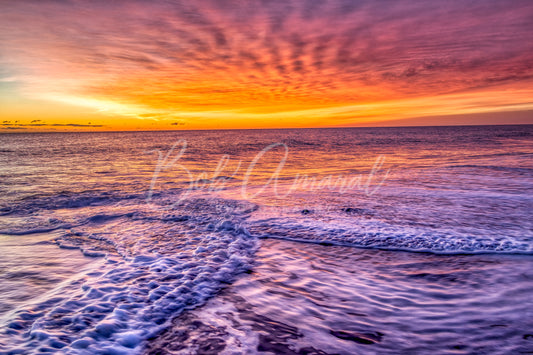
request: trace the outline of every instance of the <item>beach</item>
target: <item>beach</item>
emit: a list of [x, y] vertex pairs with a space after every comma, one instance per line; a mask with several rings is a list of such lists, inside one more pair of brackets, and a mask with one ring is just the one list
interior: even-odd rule
[[405, 353], [426, 354], [430, 352], [443, 353], [521, 353], [531, 350], [531, 289], [529, 284], [533, 278], [531, 258], [522, 256], [466, 255], [447, 256], [337, 247], [272, 240], [264, 240], [256, 256], [256, 263], [251, 273], [242, 277], [200, 308], [175, 319], [169, 329], [150, 342], [148, 354], [165, 353], [222, 353], [226, 354], [243, 353], [256, 349], [262, 353], [289, 354], [386, 354]]

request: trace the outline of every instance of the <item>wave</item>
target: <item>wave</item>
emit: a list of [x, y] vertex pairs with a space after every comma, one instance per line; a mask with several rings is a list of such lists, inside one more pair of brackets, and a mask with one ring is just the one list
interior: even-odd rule
[[[146, 210], [136, 215], [126, 213], [113, 215], [97, 214], [89, 218], [84, 228], [69, 230], [55, 240], [61, 248], [79, 248], [86, 256], [106, 256], [106, 262], [99, 268], [81, 276], [60, 292], [47, 295], [42, 302], [21, 308], [5, 324], [6, 340], [0, 340], [0, 348], [27, 353], [37, 348], [41, 351], [64, 351], [68, 353], [130, 353], [140, 351], [142, 341], [162, 330], [169, 320], [184, 310], [196, 307], [212, 296], [227, 283], [231, 283], [238, 274], [250, 269], [257, 246], [257, 239], [252, 237], [240, 223], [241, 215], [237, 210], [231, 220], [215, 213], [217, 201], [198, 200], [193, 202], [194, 208], [179, 205], [173, 209], [172, 214]], [[103, 223], [106, 228], [99, 228]]]
[[490, 165], [479, 165], [467, 164], [465, 165], [450, 165], [445, 167], [454, 169], [452, 168], [479, 169], [485, 169], [498, 171], [511, 172], [522, 174], [532, 174], [533, 172], [533, 168], [517, 167], [496, 166]]
[[533, 237], [471, 235], [452, 230], [384, 222], [369, 208], [344, 208], [322, 220], [313, 213], [285, 213], [280, 216], [259, 219], [263, 210], [259, 205], [245, 201], [219, 198], [194, 198], [174, 204], [176, 194], [159, 195], [154, 204], [147, 204], [144, 194], [114, 195], [106, 200], [99, 191], [93, 196], [88, 192], [77, 198], [61, 194], [55, 199], [49, 196], [29, 201], [55, 208], [35, 214], [32, 206], [23, 202], [13, 209], [10, 225], [1, 225], [0, 233], [25, 234], [48, 230], [63, 231], [54, 241], [60, 248], [78, 249], [86, 256], [105, 257], [105, 263], [76, 279], [59, 291], [45, 295], [42, 301], [19, 309], [5, 324], [4, 339], [0, 341], [0, 348], [26, 353], [38, 348], [43, 351], [63, 351], [67, 353], [136, 353], [141, 351], [144, 341], [168, 326], [170, 320], [184, 311], [199, 306], [242, 273], [251, 270], [260, 238], [273, 238], [308, 243], [443, 254], [512, 253], [533, 254]]
[[437, 254], [484, 254], [488, 253], [503, 254], [533, 254], [533, 236], [520, 239], [507, 235], [491, 236], [484, 234], [467, 234], [444, 228], [440, 229], [426, 226], [419, 226], [395, 225], [375, 219], [367, 215], [363, 215], [352, 223], [344, 224], [337, 222], [332, 228], [331, 224], [313, 220], [308, 223], [286, 218], [277, 218], [260, 221], [249, 227], [250, 233], [259, 238], [272, 238], [298, 242], [365, 248], [369, 248], [393, 251], [422, 252]]
[[78, 209], [86, 207], [108, 205], [127, 200], [132, 200], [146, 197], [144, 193], [130, 193], [132, 194], [114, 193], [100, 190], [94, 191], [70, 191], [51, 194], [37, 194], [26, 197], [16, 201], [10, 201], [9, 205], [0, 207], [0, 216], [17, 215], [30, 215], [36, 212], [64, 209]]

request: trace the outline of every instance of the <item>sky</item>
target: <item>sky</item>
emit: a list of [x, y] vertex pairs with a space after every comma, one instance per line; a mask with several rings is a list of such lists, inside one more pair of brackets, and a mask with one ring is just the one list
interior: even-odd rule
[[169, 1], [0, 0], [0, 131], [93, 130], [148, 130], [374, 126], [533, 123], [533, 0], [495, 1], [441, 0], [427, 1], [271, 0], [227, 1], [223, 0]]

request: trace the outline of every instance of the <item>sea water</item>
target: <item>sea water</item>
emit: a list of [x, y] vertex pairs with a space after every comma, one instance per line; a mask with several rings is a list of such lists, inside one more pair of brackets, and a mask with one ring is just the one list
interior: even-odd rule
[[360, 353], [515, 353], [533, 350], [533, 225], [531, 214], [533, 203], [533, 126], [488, 126], [484, 127], [450, 127], [82, 133], [21, 133], [0, 135], [0, 317], [1, 323], [0, 350], [9, 353], [53, 352], [70, 354], [111, 353], [285, 353], [289, 354]]

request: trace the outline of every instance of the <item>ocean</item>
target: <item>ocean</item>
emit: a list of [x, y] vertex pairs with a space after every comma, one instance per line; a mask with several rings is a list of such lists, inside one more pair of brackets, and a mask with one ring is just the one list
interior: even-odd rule
[[484, 126], [198, 131], [55, 133], [13, 133], [0, 135], [0, 352], [8, 354], [50, 353], [67, 354], [512, 354], [533, 353], [533, 125]]

